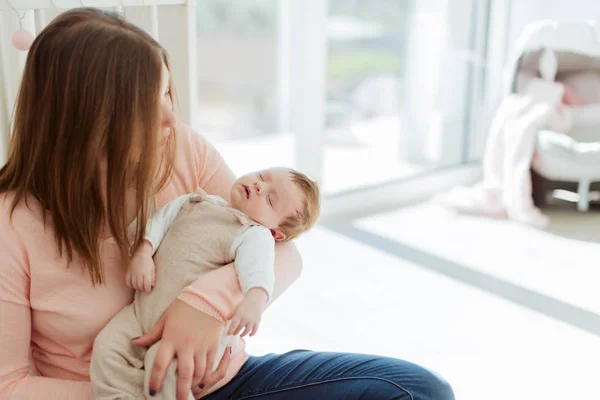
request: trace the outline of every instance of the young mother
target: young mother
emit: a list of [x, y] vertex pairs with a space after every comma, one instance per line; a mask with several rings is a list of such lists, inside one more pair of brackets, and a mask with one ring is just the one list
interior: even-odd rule
[[[38, 35], [29, 52], [16, 106], [8, 160], [0, 173], [0, 400], [78, 400], [93, 399], [88, 372], [94, 339], [106, 323], [124, 306], [132, 301], [133, 291], [125, 284], [125, 264], [129, 242], [128, 227], [135, 218], [139, 219], [132, 246], [140, 246], [150, 210], [198, 187], [227, 199], [235, 177], [212, 145], [178, 122], [172, 107], [171, 87], [166, 52], [150, 36], [117, 15], [92, 9], [76, 9], [61, 14]], [[150, 391], [159, 392], [166, 367], [175, 359], [178, 367], [177, 399], [187, 399], [191, 387], [196, 399], [373, 399], [449, 400], [454, 398], [451, 388], [442, 378], [423, 368], [401, 360], [365, 355], [295, 351], [287, 354], [248, 358], [241, 340], [236, 341], [215, 372], [208, 370], [217, 348], [221, 326], [234, 308], [241, 295], [234, 267], [230, 266], [209, 273], [185, 289], [154, 328], [131, 345], [147, 346], [162, 338], [162, 344], [152, 367]], [[276, 254], [276, 298], [299, 276], [302, 262], [293, 244], [278, 244]], [[142, 392], [132, 394], [130, 399], [139, 399]]]

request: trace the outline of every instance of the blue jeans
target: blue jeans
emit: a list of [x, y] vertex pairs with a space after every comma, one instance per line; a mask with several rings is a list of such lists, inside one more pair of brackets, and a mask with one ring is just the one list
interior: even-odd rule
[[206, 400], [242, 400], [246, 399], [291, 400], [342, 400], [454, 400], [454, 394], [449, 384], [436, 374], [412, 363], [400, 360], [369, 355], [338, 353], [320, 353], [303, 350], [298, 350], [281, 355], [272, 354], [260, 357], [250, 357], [230, 383], [204, 398]]

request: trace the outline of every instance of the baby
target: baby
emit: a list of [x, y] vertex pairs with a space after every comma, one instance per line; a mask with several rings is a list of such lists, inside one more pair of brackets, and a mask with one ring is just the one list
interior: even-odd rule
[[[298, 172], [280, 168], [272, 169], [248, 174], [236, 181], [231, 191], [231, 201], [228, 205], [224, 200], [215, 196], [205, 196], [206, 200], [220, 207], [226, 207], [244, 214], [233, 213], [244, 222], [232, 244], [231, 253], [244, 295], [243, 299], [237, 308], [226, 333], [230, 335], [252, 336], [256, 333], [261, 316], [267, 303], [272, 294], [274, 279], [274, 241], [286, 241], [294, 238], [314, 224], [318, 216], [319, 208], [319, 195], [317, 186], [306, 176]], [[146, 239], [153, 248], [152, 255], [156, 252], [169, 228], [177, 216], [183, 204], [197, 196], [198, 192], [182, 196], [168, 204], [156, 213], [150, 221]], [[126, 279], [129, 286], [137, 290], [150, 292], [154, 283], [155, 267], [152, 257], [148, 252], [141, 251], [133, 255]]]
[[[183, 292], [182, 296], [190, 295], [184, 289], [210, 270], [234, 263], [244, 296], [234, 313], [222, 337], [213, 369], [218, 365], [228, 343], [229, 335], [252, 335], [256, 333], [261, 316], [273, 293], [274, 277], [274, 242], [292, 239], [314, 226], [319, 214], [319, 190], [315, 182], [298, 172], [283, 168], [273, 168], [244, 175], [236, 181], [231, 189], [230, 202], [216, 196], [207, 195], [202, 189], [174, 200], [163, 207], [149, 221], [146, 236], [147, 244], [139, 248], [132, 256], [126, 277], [128, 285], [138, 290], [133, 303], [116, 315], [95, 339], [90, 372], [95, 398], [102, 399], [128, 398], [133, 393], [146, 397], [150, 368], [140, 372], [143, 365], [151, 365], [160, 343], [155, 343], [147, 352], [131, 344], [131, 339], [140, 336], [151, 328], [175, 299]], [[152, 399], [173, 398], [176, 384], [175, 370], [170, 368], [160, 393]]]

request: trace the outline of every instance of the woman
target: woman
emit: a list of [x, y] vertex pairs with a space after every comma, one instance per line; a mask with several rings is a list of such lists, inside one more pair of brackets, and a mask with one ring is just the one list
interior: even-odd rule
[[[128, 248], [141, 245], [149, 211], [199, 186], [226, 199], [235, 177], [214, 148], [178, 122], [172, 110], [171, 88], [166, 53], [150, 36], [116, 15], [92, 9], [74, 9], [59, 16], [38, 35], [29, 52], [18, 97], [8, 161], [0, 171], [0, 399], [93, 399], [88, 371], [93, 341], [99, 331], [134, 295], [124, 282]], [[453, 399], [452, 391], [445, 381], [425, 369], [400, 360], [363, 355], [316, 353], [305, 351], [248, 358], [239, 339], [214, 372], [203, 372], [214, 356], [222, 325], [231, 313], [241, 294], [233, 266], [209, 273], [186, 289], [153, 329], [133, 343], [145, 347], [163, 338], [152, 369], [150, 396], [159, 392], [166, 367], [176, 359], [178, 372], [177, 400], [187, 399], [191, 387], [195, 398], [218, 399], [260, 398], [269, 394], [268, 399]], [[300, 275], [301, 259], [292, 243], [277, 245], [275, 297], [280, 294]], [[135, 218], [138, 222], [134, 235], [128, 235], [128, 227]]]

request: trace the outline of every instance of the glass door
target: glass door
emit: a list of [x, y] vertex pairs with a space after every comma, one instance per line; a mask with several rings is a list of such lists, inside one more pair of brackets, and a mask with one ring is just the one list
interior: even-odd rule
[[487, 11], [487, 2], [476, 0], [424, 0], [402, 1], [371, 0], [367, 1], [330, 0], [327, 23], [328, 45], [325, 122], [323, 184], [326, 195], [384, 184], [466, 161], [469, 136], [481, 103], [480, 88], [484, 64]]
[[377, 0], [259, 0], [248, 2], [229, 0], [204, 0], [198, 3], [198, 60], [199, 108], [196, 129], [210, 138], [237, 174], [274, 165], [296, 167], [320, 181], [326, 203], [330, 196], [365, 191], [468, 162], [472, 134], [482, 112], [489, 0], [415, 0], [399, 1]]

